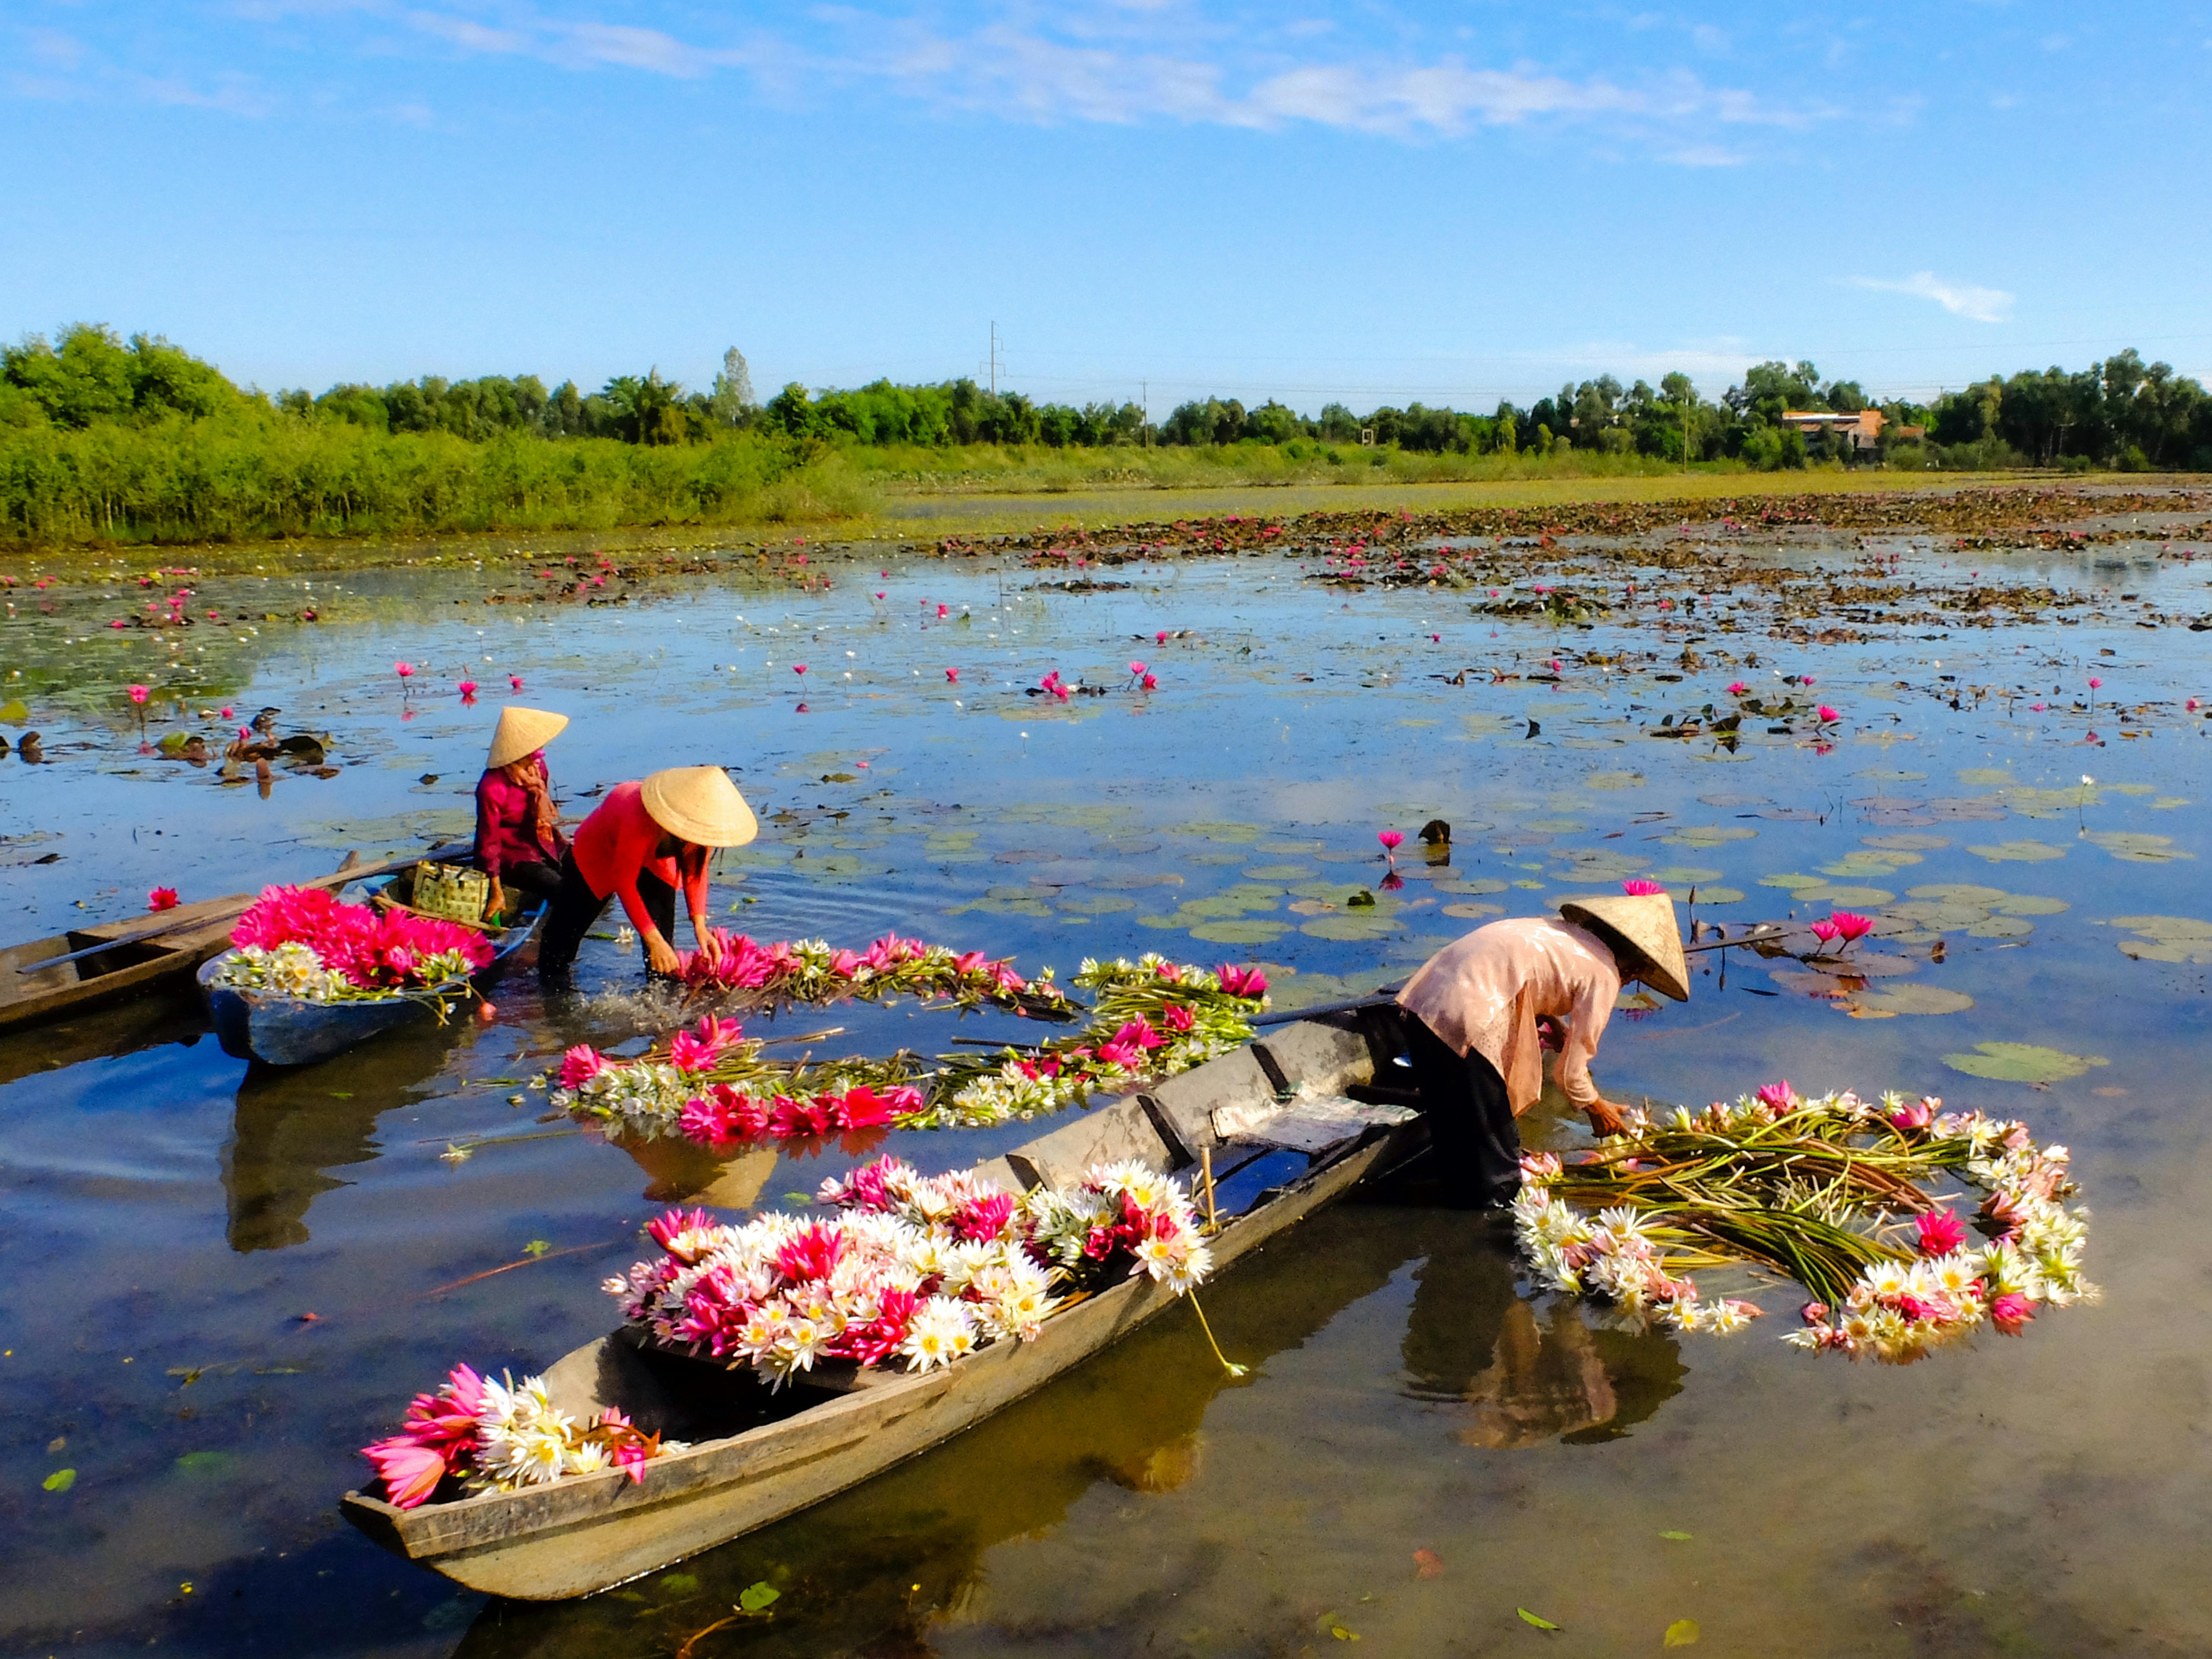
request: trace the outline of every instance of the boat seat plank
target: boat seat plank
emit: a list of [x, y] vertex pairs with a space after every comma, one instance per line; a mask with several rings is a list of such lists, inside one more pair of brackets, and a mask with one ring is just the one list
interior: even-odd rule
[[1161, 1173], [1170, 1172], [1175, 1161], [1170, 1149], [1138, 1099], [1130, 1096], [1091, 1113], [1007, 1154], [1006, 1160], [1027, 1185], [1075, 1186], [1091, 1164], [1134, 1159]]
[[1253, 1047], [1263, 1050], [1289, 1086], [1317, 1094], [1340, 1094], [1349, 1084], [1366, 1081], [1374, 1072], [1374, 1059], [1365, 1036], [1359, 1030], [1313, 1021], [1300, 1021], [1271, 1031]]
[[1241, 1048], [1153, 1086], [1147, 1094], [1170, 1126], [1182, 1150], [1193, 1160], [1203, 1151], [1218, 1144], [1211, 1116], [1216, 1108], [1233, 1103], [1271, 1097], [1274, 1086], [1249, 1048]]

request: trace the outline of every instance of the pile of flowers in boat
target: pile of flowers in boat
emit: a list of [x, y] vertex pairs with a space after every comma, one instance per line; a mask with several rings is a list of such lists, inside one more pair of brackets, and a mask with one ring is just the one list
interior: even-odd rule
[[[627, 1322], [658, 1346], [752, 1370], [775, 1389], [825, 1360], [924, 1372], [999, 1342], [1034, 1340], [1066, 1290], [1090, 1288], [1139, 1272], [1181, 1296], [1206, 1278], [1212, 1261], [1184, 1188], [1138, 1162], [1093, 1165], [1073, 1188], [1040, 1187], [1020, 1197], [984, 1185], [965, 1170], [929, 1177], [888, 1156], [823, 1184], [818, 1199], [841, 1213], [824, 1219], [772, 1212], [736, 1225], [716, 1223], [704, 1210], [671, 1210], [647, 1226], [661, 1253], [605, 1283]], [[395, 1506], [410, 1509], [430, 1498], [450, 1475], [467, 1491], [511, 1491], [617, 1466], [642, 1481], [644, 1462], [684, 1445], [642, 1434], [618, 1412], [604, 1412], [582, 1425], [553, 1407], [541, 1377], [495, 1383], [462, 1365], [436, 1395], [417, 1396], [400, 1433], [365, 1448]]]
[[462, 982], [493, 960], [494, 947], [482, 933], [454, 923], [402, 910], [344, 902], [323, 888], [270, 886], [242, 915], [231, 932], [232, 948], [222, 956], [211, 978], [216, 983], [315, 1001], [331, 1001], [410, 994], [432, 994]]
[[972, 1008], [988, 1002], [1027, 1014], [1054, 1016], [1066, 1012], [1069, 1005], [1048, 968], [1030, 981], [1016, 972], [1010, 959], [989, 959], [981, 951], [962, 952], [889, 933], [860, 953], [810, 939], [761, 945], [745, 935], [710, 929], [712, 948], [683, 954], [678, 975], [690, 991], [738, 996], [748, 1004], [884, 1000], [902, 994]]
[[[1796, 1280], [1813, 1294], [1788, 1342], [1804, 1349], [1906, 1364], [1984, 1328], [2017, 1336], [2043, 1308], [2063, 1308], [2100, 1295], [2081, 1272], [2089, 1215], [2062, 1201], [2075, 1192], [2065, 1146], [2038, 1145], [2023, 1122], [1944, 1109], [1941, 1099], [1886, 1093], [1875, 1103], [1844, 1091], [1808, 1100], [1784, 1081], [1694, 1115], [1681, 1108], [1661, 1121], [1632, 1112], [1627, 1129], [1571, 1164], [1547, 1152], [1526, 1156], [1514, 1212], [1519, 1244], [1539, 1280], [1559, 1291], [1603, 1295], [1634, 1322], [1723, 1334], [1741, 1330], [1762, 1310], [1741, 1299], [1701, 1300], [1692, 1270], [1748, 1265]], [[1935, 1188], [1948, 1178], [1979, 1194], [1972, 1243], [1967, 1223]]]
[[710, 1015], [636, 1059], [624, 1060], [581, 1044], [563, 1055], [553, 1104], [614, 1134], [643, 1141], [677, 1134], [715, 1152], [763, 1139], [789, 1140], [890, 1124], [902, 1128], [975, 1127], [1052, 1114], [1091, 1095], [1178, 1073], [1250, 1040], [1250, 1018], [1264, 1007], [1267, 982], [1259, 969], [1225, 965], [1211, 972], [1148, 954], [1136, 962], [1084, 960], [1073, 982], [1094, 995], [1091, 1022], [1076, 1035], [1037, 1045], [941, 1058], [933, 1065], [908, 1051], [884, 1060], [842, 1059], [809, 1067], [765, 1060], [761, 1042], [744, 1039], [738, 1022]]
[[430, 1499], [449, 1477], [459, 1480], [466, 1492], [510, 1491], [611, 1468], [624, 1469], [641, 1483], [644, 1463], [664, 1453], [688, 1449], [682, 1443], [642, 1433], [619, 1410], [606, 1410], [583, 1424], [553, 1406], [542, 1377], [528, 1376], [518, 1384], [508, 1372], [496, 1382], [461, 1364], [434, 1394], [419, 1395], [411, 1401], [401, 1432], [362, 1448], [396, 1508], [414, 1508]]

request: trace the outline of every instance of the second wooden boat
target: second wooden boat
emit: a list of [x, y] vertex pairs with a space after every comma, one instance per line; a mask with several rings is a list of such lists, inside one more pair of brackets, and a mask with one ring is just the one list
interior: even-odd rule
[[495, 934], [493, 961], [468, 977], [422, 994], [320, 1001], [216, 982], [221, 958], [208, 960], [198, 975], [219, 1041], [227, 1054], [277, 1066], [301, 1066], [331, 1058], [362, 1041], [398, 1026], [436, 1017], [427, 999], [440, 993], [450, 998], [473, 986], [480, 991], [494, 983], [534, 936], [545, 912], [542, 904], [524, 912], [514, 924]]
[[[520, 1599], [555, 1600], [591, 1594], [757, 1530], [944, 1442], [1053, 1379], [1177, 1303], [1173, 1293], [1141, 1274], [1102, 1289], [1050, 1316], [1035, 1342], [999, 1342], [926, 1374], [845, 1368], [807, 1373], [781, 1396], [769, 1396], [749, 1374], [649, 1348], [627, 1329], [570, 1352], [546, 1374], [556, 1405], [580, 1418], [616, 1406], [644, 1429], [693, 1443], [646, 1464], [641, 1485], [615, 1470], [404, 1510], [356, 1491], [342, 1500], [346, 1517], [384, 1547], [477, 1590]], [[1210, 1240], [1219, 1273], [1361, 1182], [1398, 1166], [1425, 1144], [1425, 1127], [1401, 1108], [1306, 1107], [1350, 1092], [1371, 1101], [1380, 1042], [1351, 1020], [1296, 1024], [1152, 1089], [1088, 1114], [976, 1170], [979, 1176], [1016, 1193], [1042, 1181], [1071, 1185], [1094, 1163], [1133, 1158], [1188, 1179], [1206, 1156], [1222, 1176], [1269, 1156], [1297, 1164]]]

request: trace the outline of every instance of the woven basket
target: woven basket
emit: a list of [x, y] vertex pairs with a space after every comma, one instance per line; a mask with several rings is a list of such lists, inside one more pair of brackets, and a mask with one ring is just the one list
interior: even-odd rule
[[482, 872], [465, 866], [425, 862], [416, 868], [411, 908], [423, 914], [459, 921], [478, 922], [483, 919], [489, 888], [489, 878]]

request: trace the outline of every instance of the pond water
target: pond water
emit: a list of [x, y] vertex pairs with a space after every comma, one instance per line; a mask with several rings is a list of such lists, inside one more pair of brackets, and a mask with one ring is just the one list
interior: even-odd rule
[[[2212, 1647], [2212, 1384], [2205, 1340], [2207, 1144], [2206, 720], [2205, 569], [2156, 525], [2084, 550], [1942, 551], [1924, 538], [1734, 537], [1687, 563], [1650, 544], [1505, 550], [1472, 588], [1383, 587], [1347, 552], [1032, 568], [1021, 558], [738, 552], [637, 568], [567, 599], [570, 567], [471, 552], [339, 575], [229, 574], [15, 589], [0, 649], [1, 734], [40, 730], [36, 761], [0, 758], [0, 909], [21, 939], [137, 910], [155, 884], [213, 897], [465, 829], [484, 742], [507, 694], [575, 717], [550, 755], [566, 804], [665, 764], [726, 763], [763, 819], [760, 842], [720, 861], [714, 908], [757, 939], [905, 933], [1060, 968], [1115, 952], [1270, 963], [1279, 1005], [1320, 1004], [1391, 981], [1480, 920], [1655, 876], [1715, 923], [1861, 910], [1881, 919], [1860, 975], [1706, 957], [1692, 1000], [1616, 1018], [1595, 1068], [1610, 1094], [1703, 1103], [1786, 1075], [1804, 1090], [1908, 1088], [2015, 1116], [2074, 1149], [2106, 1300], [1902, 1370], [1802, 1356], [1776, 1341], [1796, 1304], [1735, 1339], [1637, 1334], [1525, 1282], [1501, 1224], [1382, 1194], [1302, 1226], [1206, 1291], [1233, 1382], [1181, 1309], [967, 1437], [799, 1518], [611, 1594], [563, 1607], [495, 1605], [377, 1552], [334, 1512], [367, 1469], [354, 1455], [453, 1362], [539, 1370], [611, 1322], [599, 1282], [641, 1253], [637, 1228], [667, 1200], [787, 1205], [875, 1149], [947, 1169], [1037, 1132], [911, 1133], [807, 1158], [640, 1161], [554, 1121], [531, 1081], [569, 1042], [619, 1043], [665, 1023], [618, 943], [587, 945], [580, 1006], [548, 1011], [526, 975], [500, 988], [496, 1022], [394, 1034], [321, 1067], [266, 1074], [223, 1055], [188, 1005], [143, 1004], [0, 1041], [0, 1648], [10, 1652], [404, 1655], [1296, 1653], [1359, 1638], [1380, 1653], [1638, 1652], [1684, 1619], [1717, 1654], [2183, 1654]], [[1003, 1034], [1011, 1023], [904, 1007], [790, 1010], [773, 1024], [823, 1054]], [[318, 734], [325, 763], [234, 775], [162, 752], [268, 709], [276, 732]], [[182, 586], [198, 627], [109, 628]], [[1399, 890], [1382, 890], [1382, 829], [1407, 832]], [[781, 1593], [767, 1613], [728, 1620], [740, 1591], [764, 1580]], [[1571, 1146], [1580, 1128], [1540, 1108], [1528, 1138]], [[1027, 696], [1051, 669], [1107, 696]], [[1431, 863], [1413, 832], [1449, 820], [1449, 861]], [[1715, 734], [1741, 697], [1765, 710]]]

